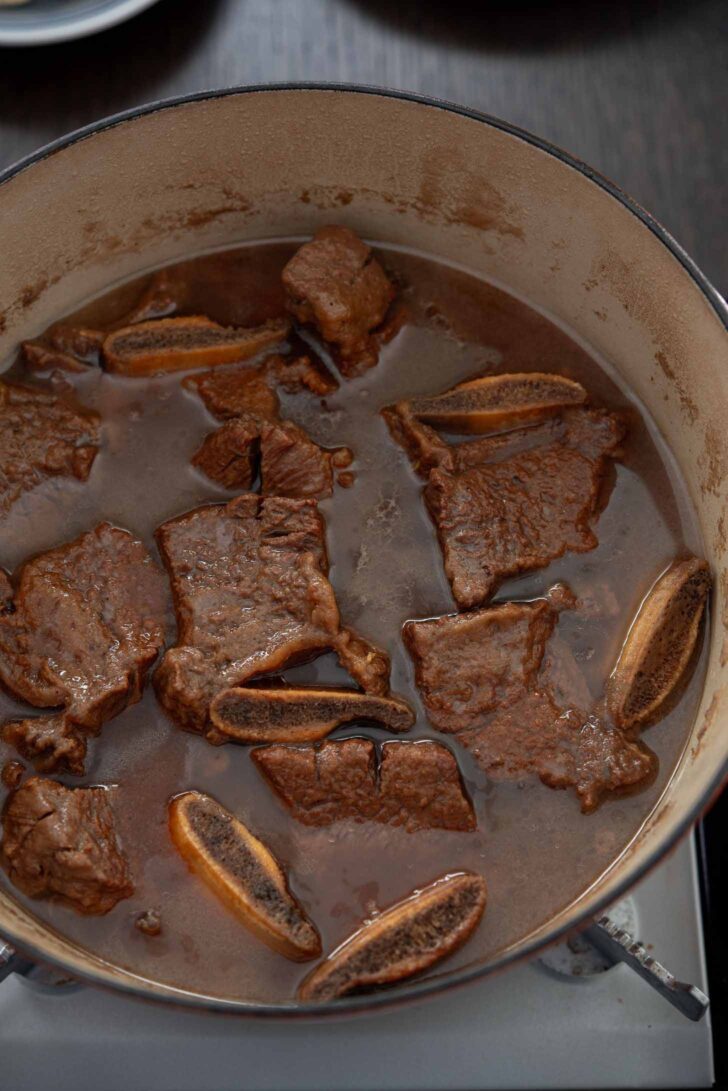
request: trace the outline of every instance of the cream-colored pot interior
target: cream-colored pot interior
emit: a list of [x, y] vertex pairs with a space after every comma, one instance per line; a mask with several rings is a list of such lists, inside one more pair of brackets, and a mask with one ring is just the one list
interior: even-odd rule
[[[205, 248], [271, 236], [307, 234], [334, 217], [371, 239], [411, 246], [493, 278], [558, 318], [612, 362], [650, 411], [669, 442], [691, 490], [716, 578], [707, 684], [690, 745], [673, 780], [640, 835], [601, 882], [509, 957], [525, 953], [610, 900], [660, 857], [698, 815], [722, 782], [728, 757], [728, 427], [728, 343], [721, 304], [684, 257], [639, 210], [558, 153], [502, 126], [463, 112], [402, 97], [351, 90], [299, 88], [225, 93], [160, 107], [95, 128], [33, 160], [0, 183], [0, 361], [17, 343], [117, 280]], [[0, 933], [27, 950], [100, 982], [154, 996], [183, 999], [175, 990], [101, 962], [30, 918], [6, 893], [0, 893]], [[211, 999], [215, 1007], [245, 1010], [245, 1005]], [[398, 991], [401, 996], [427, 990], [427, 982]], [[350, 1004], [371, 1006], [372, 997]]]

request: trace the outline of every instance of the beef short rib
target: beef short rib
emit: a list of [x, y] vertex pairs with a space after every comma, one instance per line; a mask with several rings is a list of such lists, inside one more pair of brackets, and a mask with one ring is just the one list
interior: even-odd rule
[[39, 708], [62, 709], [49, 717], [4, 726], [4, 737], [15, 744], [23, 755], [37, 760], [45, 771], [63, 766], [75, 773], [82, 773], [86, 734], [97, 734], [103, 723], [140, 698], [146, 673], [162, 646], [166, 593], [163, 575], [140, 542], [127, 532], [104, 523], [75, 540], [28, 561], [20, 569], [12, 607], [0, 613], [0, 682], [15, 696]]
[[428, 480], [423, 494], [442, 548], [445, 568], [457, 606], [467, 609], [486, 603], [503, 579], [544, 567], [568, 551], [585, 552], [599, 544], [591, 526], [595, 520], [610, 459], [617, 456], [625, 427], [615, 415], [585, 408], [566, 408], [549, 420], [459, 444], [448, 444], [411, 412], [422, 400], [391, 407], [384, 414], [394, 439], [404, 447], [417, 470]]
[[29, 371], [44, 372], [59, 370], [74, 373], [82, 373], [99, 365], [99, 357], [105, 334], [98, 330], [59, 324], [51, 328], [40, 340], [23, 342], [21, 346], [22, 354]]
[[[178, 623], [177, 645], [167, 651], [154, 679], [160, 701], [179, 726], [216, 738], [209, 717], [209, 705], [218, 692], [344, 646], [351, 656], [351, 634], [341, 629], [337, 604], [327, 576], [328, 564], [324, 541], [324, 526], [315, 501], [245, 494], [226, 504], [203, 507], [162, 525], [157, 532], [159, 547], [170, 574]], [[355, 659], [365, 677], [368, 659], [388, 662], [385, 655], [355, 637]], [[376, 672], [376, 692], [381, 692], [381, 671]]]
[[99, 438], [99, 418], [94, 414], [81, 410], [69, 401], [45, 391], [0, 381], [0, 518], [20, 496], [52, 477], [73, 477], [80, 481], [86, 481], [98, 450]]
[[276, 393], [268, 382], [267, 360], [265, 364], [212, 369], [204, 373], [188, 376], [183, 382], [184, 387], [198, 394], [211, 414], [222, 421], [241, 416], [249, 416], [258, 421], [278, 419], [279, 401]]
[[208, 435], [193, 456], [192, 463], [210, 479], [228, 489], [249, 490], [254, 482], [256, 474], [256, 457], [259, 444], [260, 427], [251, 417], [241, 417], [228, 420], [214, 432]]
[[379, 344], [375, 331], [383, 322], [395, 294], [393, 286], [367, 244], [346, 227], [328, 226], [320, 229], [311, 241], [303, 245], [290, 260], [283, 271], [283, 281], [289, 311], [298, 322], [314, 326], [335, 354], [340, 371], [346, 377], [352, 377], [377, 364]]
[[260, 434], [260, 469], [263, 494], [275, 496], [324, 499], [332, 495], [333, 485], [332, 454], [314, 443], [301, 428], [291, 422], [265, 423]]
[[338, 388], [338, 382], [318, 357], [307, 354], [285, 356], [275, 355], [268, 358], [265, 362], [266, 373], [274, 384], [281, 387], [288, 393], [295, 394], [305, 391], [321, 397], [334, 393]]
[[196, 390], [212, 414], [226, 421], [217, 431], [208, 435], [192, 459], [193, 464], [215, 482], [231, 489], [249, 490], [260, 472], [263, 493], [287, 497], [324, 499], [333, 492], [332, 453], [313, 442], [303, 429], [291, 422], [280, 420], [278, 397], [269, 384], [287, 374], [290, 384], [303, 375], [313, 380], [319, 375], [307, 357], [303, 359], [310, 367], [288, 374], [286, 358], [272, 356], [261, 366], [246, 368], [222, 369], [184, 380], [187, 387]]
[[31, 898], [50, 897], [69, 905], [81, 913], [91, 915], [105, 914], [121, 900], [130, 897], [133, 892], [127, 861], [121, 849], [115, 831], [109, 791], [101, 787], [71, 789], [55, 781], [33, 776], [9, 795], [2, 815], [3, 839], [0, 856], [3, 866], [13, 884]]
[[342, 820], [370, 821], [404, 827], [410, 832], [433, 828], [468, 831], [476, 828], [475, 814], [462, 782], [455, 757], [445, 746], [433, 741], [387, 742], [378, 747], [373, 741], [361, 738], [328, 741], [318, 746], [296, 746], [274, 745], [255, 749], [251, 754], [256, 765], [298, 821], [307, 826], [326, 826]]
[[76, 776], [83, 776], [87, 747], [87, 740], [85, 732], [73, 724], [66, 713], [61, 712], [55, 715], [35, 717], [6, 723], [2, 728], [2, 739], [17, 750], [22, 757], [31, 762], [39, 772], [50, 772], [62, 769]]
[[647, 782], [656, 772], [656, 759], [652, 752], [618, 729], [603, 712], [592, 713], [557, 700], [545, 663], [545, 652], [556, 621], [556, 611], [545, 599], [527, 603], [507, 603], [469, 613], [406, 623], [403, 636], [415, 663], [416, 679], [431, 723], [438, 730], [454, 734], [493, 779], [520, 779], [535, 774], [551, 788], [575, 788], [584, 812], [593, 810], [605, 794]]

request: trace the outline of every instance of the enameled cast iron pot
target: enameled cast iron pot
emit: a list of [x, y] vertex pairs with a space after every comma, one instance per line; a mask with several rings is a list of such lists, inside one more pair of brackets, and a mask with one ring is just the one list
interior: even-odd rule
[[[710, 649], [706, 687], [688, 747], [657, 806], [629, 847], [598, 882], [536, 932], [487, 966], [476, 964], [380, 994], [338, 1003], [336, 1010], [353, 1010], [426, 994], [507, 966], [592, 916], [631, 885], [686, 833], [725, 781], [728, 766], [728, 310], [720, 297], [667, 233], [614, 186], [558, 149], [495, 119], [415, 96], [346, 87], [294, 86], [213, 92], [148, 106], [95, 124], [60, 141], [0, 175], [0, 360], [8, 358], [17, 344], [114, 282], [207, 248], [275, 236], [305, 235], [334, 218], [373, 240], [410, 246], [493, 279], [562, 321], [617, 367], [667, 438], [692, 493], [717, 584], [710, 614]], [[306, 1006], [294, 1003], [275, 1007], [186, 994], [111, 965], [51, 930], [0, 890], [0, 933], [29, 956], [62, 967], [73, 976], [149, 998], [251, 1014], [306, 1013]]]

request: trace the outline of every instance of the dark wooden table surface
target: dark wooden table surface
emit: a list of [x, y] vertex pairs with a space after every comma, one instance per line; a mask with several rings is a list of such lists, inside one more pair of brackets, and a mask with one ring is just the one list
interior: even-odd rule
[[613, 0], [609, 3], [484, 0], [478, 4], [406, 0], [163, 0], [155, 7], [125, 25], [94, 38], [60, 46], [0, 52], [0, 166], [4, 166], [64, 132], [135, 104], [199, 89], [238, 84], [301, 80], [358, 82], [408, 89], [470, 105], [525, 127], [571, 151], [605, 173], [661, 220], [721, 290], [728, 289], [728, 256], [725, 239], [728, 61], [725, 0]]

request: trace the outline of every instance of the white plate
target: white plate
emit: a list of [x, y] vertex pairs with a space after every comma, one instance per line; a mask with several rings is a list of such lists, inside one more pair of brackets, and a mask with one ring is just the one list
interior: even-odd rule
[[157, 0], [31, 0], [19, 6], [0, 6], [0, 46], [23, 46], [55, 43], [94, 34], [128, 19], [157, 2]]

